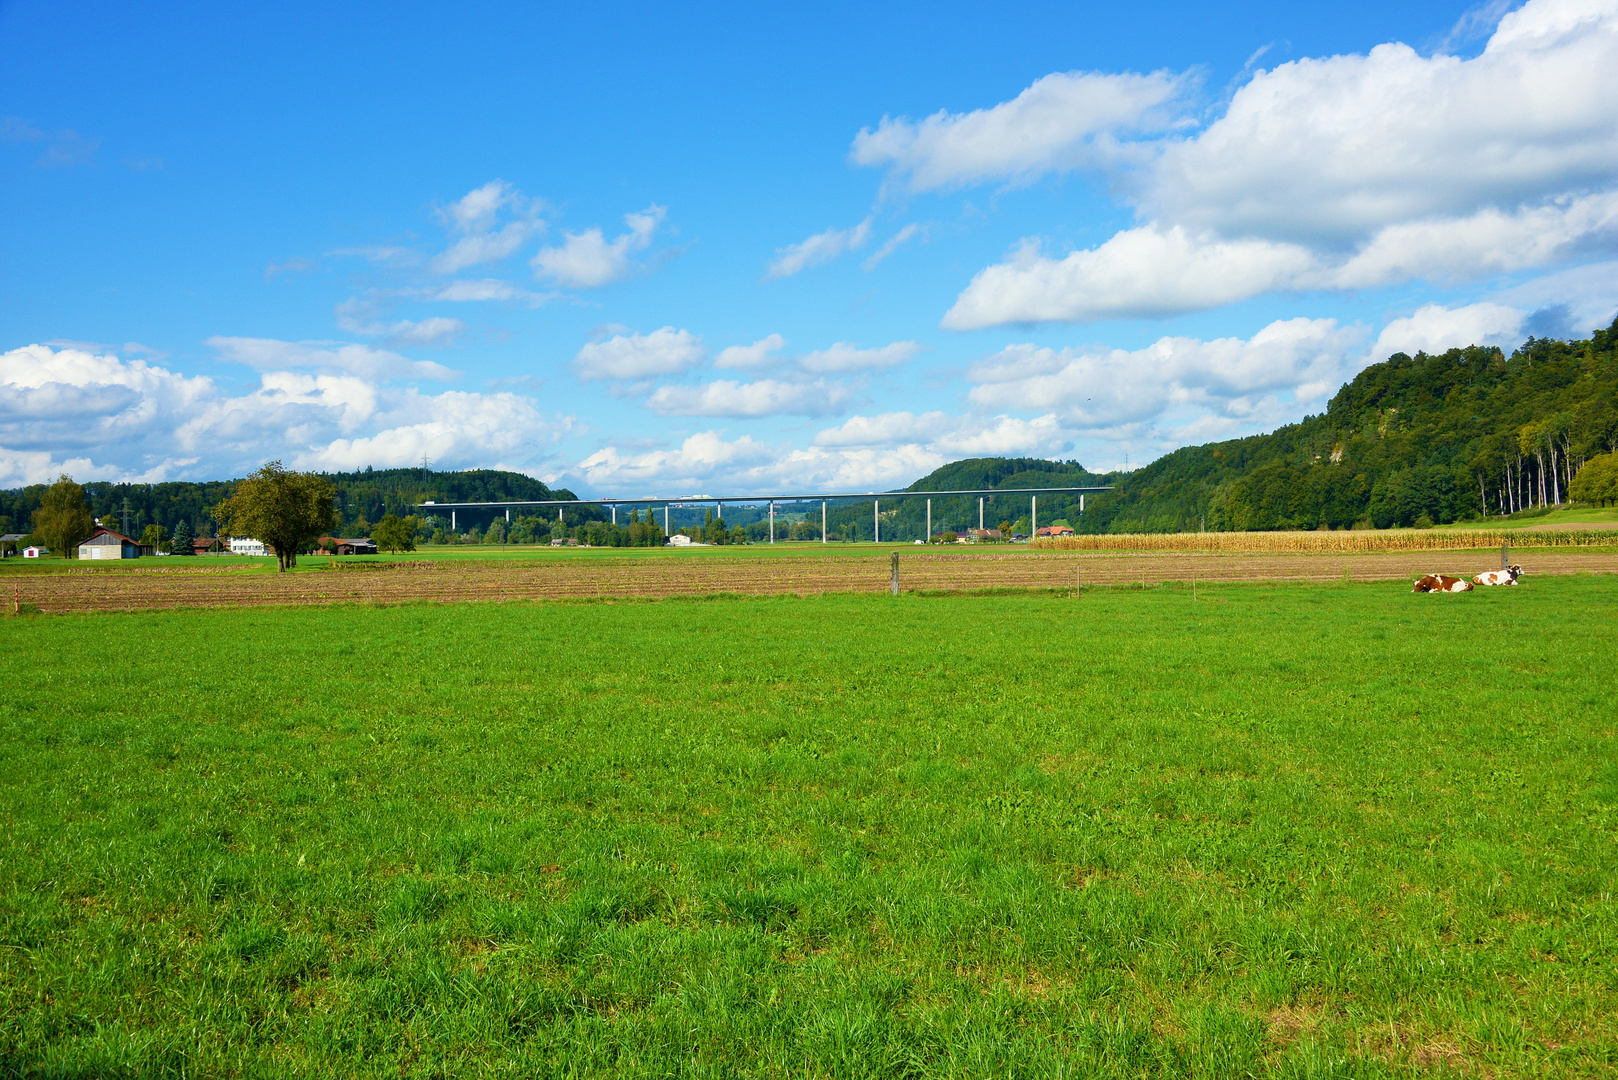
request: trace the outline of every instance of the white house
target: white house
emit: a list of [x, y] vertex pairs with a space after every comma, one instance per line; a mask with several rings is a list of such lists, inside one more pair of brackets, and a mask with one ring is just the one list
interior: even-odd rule
[[124, 559], [138, 558], [141, 554], [138, 542], [111, 529], [100, 527], [78, 545], [78, 558], [86, 560]]
[[684, 547], [689, 546], [704, 546], [699, 544], [686, 534], [676, 533], [668, 537], [667, 542], [668, 546]]
[[265, 544], [260, 540], [249, 538], [241, 538], [231, 537], [230, 542], [230, 550], [233, 555], [265, 556], [267, 553]]
[[27, 558], [40, 558], [46, 550], [38, 546], [29, 546], [22, 549], [22, 557]]

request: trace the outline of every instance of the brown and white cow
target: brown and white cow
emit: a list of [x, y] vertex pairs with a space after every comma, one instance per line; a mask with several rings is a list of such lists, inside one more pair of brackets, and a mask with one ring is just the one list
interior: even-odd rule
[[1462, 578], [1439, 574], [1428, 574], [1414, 582], [1413, 593], [1456, 593], [1470, 591], [1474, 588], [1473, 583]]
[[1500, 585], [1516, 585], [1521, 572], [1520, 565], [1512, 564], [1505, 570], [1487, 571], [1472, 578], [1474, 584], [1487, 586]]

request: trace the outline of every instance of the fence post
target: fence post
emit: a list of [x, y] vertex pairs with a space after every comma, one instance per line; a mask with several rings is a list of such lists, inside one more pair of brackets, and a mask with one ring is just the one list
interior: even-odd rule
[[1508, 543], [1503, 541], [1501, 549], [1501, 570], [1507, 570], [1509, 557], [1508, 550]]
[[1075, 595], [1076, 599], [1082, 599], [1082, 565], [1076, 561], [1076, 590]]
[[891, 593], [894, 597], [899, 595], [899, 555], [897, 551], [893, 551], [891, 558]]

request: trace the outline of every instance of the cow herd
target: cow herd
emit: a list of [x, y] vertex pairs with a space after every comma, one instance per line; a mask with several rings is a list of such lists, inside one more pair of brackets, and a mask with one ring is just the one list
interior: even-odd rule
[[1521, 572], [1521, 565], [1513, 564], [1505, 569], [1481, 573], [1470, 579], [1440, 574], [1428, 574], [1416, 580], [1413, 589], [1414, 593], [1456, 593], [1470, 591], [1477, 585], [1517, 585]]

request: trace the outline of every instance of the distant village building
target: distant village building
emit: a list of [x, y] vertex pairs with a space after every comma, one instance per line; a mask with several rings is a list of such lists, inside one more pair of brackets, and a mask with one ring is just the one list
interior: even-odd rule
[[1058, 537], [1074, 535], [1074, 531], [1071, 527], [1064, 525], [1055, 525], [1038, 528], [1036, 535], [1038, 537]]
[[338, 555], [378, 554], [378, 547], [374, 540], [367, 538], [340, 538], [327, 536], [319, 538], [318, 547], [321, 551]]
[[567, 537], [569, 538], [552, 538], [550, 541], [550, 546], [555, 547], [574, 546], [578, 546], [578, 542], [576, 538]]
[[21, 543], [27, 538], [27, 534], [19, 534], [13, 533], [0, 535], [0, 557], [11, 557], [18, 554]]
[[261, 541], [253, 538], [238, 538], [232, 537], [229, 545], [231, 553], [235, 555], [256, 556], [264, 556], [270, 553], [270, 549]]
[[200, 555], [224, 550], [222, 543], [217, 537], [198, 537], [193, 539], [192, 544], [194, 554]]
[[45, 549], [36, 545], [24, 548], [22, 552], [22, 557], [27, 558], [39, 558], [45, 553]]
[[695, 541], [689, 536], [682, 533], [677, 533], [668, 537], [667, 546], [687, 547], [685, 546], [697, 546]]
[[972, 528], [967, 530], [967, 534], [971, 542], [992, 541], [1004, 540], [1004, 533], [999, 528]]
[[140, 557], [141, 549], [138, 542], [109, 528], [101, 527], [78, 545], [78, 558], [90, 560], [121, 559], [131, 559]]

